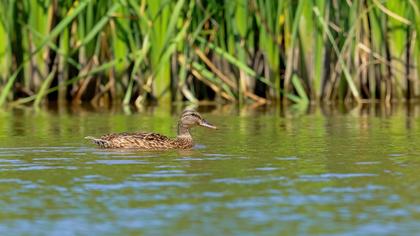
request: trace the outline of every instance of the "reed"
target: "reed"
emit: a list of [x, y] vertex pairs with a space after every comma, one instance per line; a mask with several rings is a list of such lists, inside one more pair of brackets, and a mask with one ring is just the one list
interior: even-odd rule
[[214, 0], [205, 1], [195, 0], [139, 0], [60, 0], [43, 1], [31, 0], [0, 1], [0, 106], [27, 104], [39, 107], [45, 102], [74, 103], [90, 102], [99, 106], [114, 103], [142, 105], [151, 102], [166, 103], [188, 101], [194, 103], [205, 101], [264, 104], [274, 102], [306, 104], [313, 102], [383, 101], [388, 103], [397, 100], [417, 100], [420, 95], [420, 35], [420, 6], [418, 1], [380, 0], [347, 1], [241, 0], [230, 1]]

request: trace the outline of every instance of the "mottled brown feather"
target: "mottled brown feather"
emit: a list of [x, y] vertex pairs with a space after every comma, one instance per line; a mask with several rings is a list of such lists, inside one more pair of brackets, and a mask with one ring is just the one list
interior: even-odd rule
[[93, 139], [94, 143], [104, 148], [127, 148], [150, 149], [150, 150], [157, 149], [168, 149], [181, 148], [179, 149], [191, 148], [193, 144], [192, 139], [188, 139], [170, 138], [166, 136], [155, 133], [141, 132], [129, 133], [116, 133], [104, 135], [97, 139]]

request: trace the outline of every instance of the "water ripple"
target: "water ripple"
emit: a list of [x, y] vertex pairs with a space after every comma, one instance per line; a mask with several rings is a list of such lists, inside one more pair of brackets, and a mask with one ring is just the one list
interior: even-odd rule
[[372, 165], [381, 164], [381, 162], [379, 161], [364, 161], [362, 162], [355, 162], [356, 165]]
[[99, 190], [104, 191], [113, 190], [117, 190], [129, 188], [151, 188], [172, 187], [189, 187], [190, 185], [189, 183], [173, 181], [153, 181], [143, 182], [125, 181], [127, 182], [112, 184], [104, 184], [88, 183], [84, 184], [84, 189], [91, 190]]
[[275, 158], [276, 160], [287, 161], [299, 160], [299, 158], [295, 156], [292, 156], [288, 157], [277, 157]]
[[376, 185], [368, 185], [364, 187], [354, 188], [356, 187], [326, 187], [321, 189], [321, 192], [326, 192], [343, 193], [351, 193], [367, 191], [372, 191], [381, 190], [385, 189], [385, 187]]
[[131, 160], [117, 159], [113, 159], [111, 160], [97, 160], [92, 162], [88, 162], [85, 164], [97, 164], [114, 165], [118, 165], [125, 164], [123, 165], [134, 164], [146, 164], [150, 163], [142, 160]]
[[11, 159], [0, 159], [0, 163], [4, 163], [2, 162], [7, 163], [22, 163], [22, 161], [21, 160]]
[[272, 167], [258, 167], [260, 168], [255, 168], [255, 170], [264, 171], [272, 171], [277, 170], [280, 168]]
[[215, 179], [211, 181], [215, 183], [235, 184], [242, 184], [253, 185], [263, 183], [263, 182], [278, 181], [286, 180], [287, 178], [285, 177], [280, 176], [276, 177], [264, 177], [244, 178], [225, 178]]
[[324, 173], [326, 174], [314, 175], [301, 175], [300, 178], [301, 180], [306, 181], [326, 181], [332, 179], [343, 179], [350, 178], [367, 177], [371, 177], [378, 176], [377, 174], [365, 173]]
[[193, 174], [179, 173], [149, 173], [147, 174], [136, 174], [132, 175], [133, 177], [152, 178], [162, 178], [181, 177], [188, 177], [203, 176], [207, 176], [212, 174], [206, 173], [197, 173]]

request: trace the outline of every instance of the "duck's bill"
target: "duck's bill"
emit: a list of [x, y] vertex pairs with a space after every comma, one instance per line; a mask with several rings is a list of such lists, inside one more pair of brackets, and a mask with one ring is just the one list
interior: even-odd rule
[[201, 126], [213, 129], [217, 129], [217, 127], [211, 124], [207, 121], [206, 120], [202, 120], [200, 124], [200, 126]]

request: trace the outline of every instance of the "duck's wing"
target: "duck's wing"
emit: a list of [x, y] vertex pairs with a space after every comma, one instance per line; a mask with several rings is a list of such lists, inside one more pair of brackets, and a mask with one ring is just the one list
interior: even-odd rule
[[86, 137], [91, 140], [98, 145], [105, 148], [129, 148], [152, 149], [159, 149], [170, 148], [174, 141], [166, 136], [155, 133], [143, 132], [136, 132], [132, 133], [115, 133], [104, 135], [99, 138]]
[[168, 137], [157, 133], [145, 132], [126, 132], [122, 133], [114, 133], [101, 136], [100, 139], [111, 141], [117, 139], [128, 139], [126, 138], [135, 139], [139, 139], [147, 141], [162, 141], [171, 140]]

